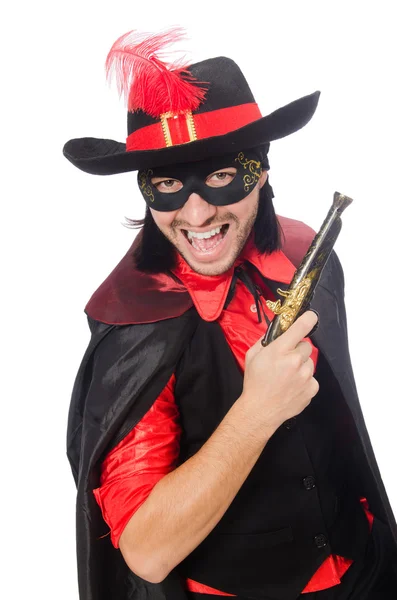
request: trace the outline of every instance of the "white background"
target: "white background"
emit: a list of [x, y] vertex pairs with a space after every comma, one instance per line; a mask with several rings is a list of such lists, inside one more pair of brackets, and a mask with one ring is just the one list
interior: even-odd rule
[[2, 15], [1, 175], [2, 187], [2, 299], [4, 364], [2, 394], [2, 547], [9, 561], [2, 575], [3, 597], [78, 600], [74, 547], [74, 485], [65, 454], [65, 434], [68, 405], [74, 378], [90, 336], [83, 309], [89, 298], [129, 248], [135, 233], [121, 225], [125, 217], [142, 218], [145, 209], [133, 174], [105, 177], [90, 176], [76, 169], [62, 157], [62, 145], [72, 137], [109, 137], [123, 142], [126, 134], [126, 112], [114, 86], [110, 90], [105, 80], [104, 60], [115, 38], [132, 29], [155, 31], [177, 23], [186, 27], [191, 40], [185, 44], [193, 62], [221, 54], [234, 58], [245, 74], [264, 115], [319, 88], [322, 92], [318, 109], [307, 128], [270, 146], [270, 180], [274, 188], [277, 213], [302, 220], [318, 230], [337, 190], [355, 198], [343, 217], [344, 226], [336, 247], [344, 268], [351, 354], [365, 418], [391, 503], [397, 513], [396, 383], [395, 229], [396, 59], [394, 2], [258, 2], [141, 2], [70, 0], [64, 3], [50, 2], [13, 3]]

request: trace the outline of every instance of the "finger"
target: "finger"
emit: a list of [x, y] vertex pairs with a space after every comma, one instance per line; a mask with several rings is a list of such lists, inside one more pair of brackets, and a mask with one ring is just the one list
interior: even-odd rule
[[302, 358], [302, 362], [305, 363], [310, 357], [312, 353], [313, 349], [310, 343], [306, 341], [301, 341], [303, 342], [299, 342], [294, 351], [298, 353], [301, 357]]
[[310, 383], [310, 394], [312, 398], [318, 393], [319, 389], [319, 384], [317, 380], [313, 377], [312, 376]]
[[317, 331], [319, 324], [319, 318], [320, 320], [319, 314], [316, 310], [310, 307], [310, 310], [314, 312], [317, 316], [318, 318], [317, 322], [313, 328], [309, 333], [307, 337], [309, 337], [309, 338]]
[[291, 325], [289, 329], [277, 338], [273, 343], [278, 345], [281, 350], [287, 352], [296, 348], [297, 344], [302, 341], [313, 328], [318, 320], [318, 316], [313, 311], [309, 310], [304, 313]]
[[313, 378], [314, 372], [314, 363], [312, 359], [310, 358], [302, 365], [301, 369], [303, 369], [307, 377], [307, 379], [309, 379]]
[[248, 357], [252, 358], [263, 349], [262, 340], [264, 339], [262, 334], [260, 338], [249, 348], [246, 354]]

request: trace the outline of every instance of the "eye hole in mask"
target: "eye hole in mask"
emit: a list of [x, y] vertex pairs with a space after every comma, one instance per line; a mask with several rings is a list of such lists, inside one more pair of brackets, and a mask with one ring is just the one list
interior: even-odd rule
[[[210, 174], [205, 181], [206, 185], [212, 188], [220, 188], [229, 185], [233, 180], [236, 174], [237, 169], [233, 167], [229, 167], [224, 170]], [[151, 182], [152, 186], [156, 188], [159, 193], [170, 194], [180, 191], [183, 187], [182, 181], [175, 179], [166, 179], [158, 177], [152, 177]]]
[[209, 203], [220, 207], [238, 202], [252, 192], [262, 173], [262, 168], [260, 158], [253, 150], [248, 153], [240, 152], [236, 157], [236, 154], [199, 161], [146, 170], [138, 172], [138, 183], [142, 194], [149, 207], [159, 211], [173, 211], [182, 207], [187, 201], [193, 192]]

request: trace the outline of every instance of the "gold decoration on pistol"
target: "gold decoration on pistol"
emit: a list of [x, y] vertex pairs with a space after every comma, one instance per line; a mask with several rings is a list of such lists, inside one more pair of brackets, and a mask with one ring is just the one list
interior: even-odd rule
[[311, 288], [313, 280], [316, 270], [313, 270], [309, 275], [302, 280], [294, 289], [284, 291], [280, 289], [277, 289], [277, 293], [286, 299], [283, 304], [278, 300], [274, 302], [269, 300], [265, 302], [269, 309], [277, 315], [280, 315], [280, 325], [283, 332], [287, 330], [294, 321], [305, 299]]
[[335, 191], [332, 205], [320, 229], [295, 273], [288, 290], [284, 291], [279, 289], [276, 292], [286, 300], [278, 300], [274, 302], [266, 301], [267, 305], [276, 315], [272, 321], [265, 336], [261, 342], [262, 346], [266, 346], [289, 328], [298, 317], [308, 309], [323, 270], [331, 253], [342, 226], [342, 221], [340, 216], [347, 206], [354, 200]]

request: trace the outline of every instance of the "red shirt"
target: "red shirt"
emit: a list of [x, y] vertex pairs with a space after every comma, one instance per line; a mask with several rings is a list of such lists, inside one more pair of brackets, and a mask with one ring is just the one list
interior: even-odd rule
[[[176, 467], [179, 453], [179, 444], [181, 433], [179, 422], [179, 413], [174, 396], [175, 378], [173, 374], [164, 389], [148, 412], [134, 428], [107, 456], [102, 465], [100, 487], [94, 490], [95, 497], [102, 511], [103, 517], [110, 528], [111, 541], [116, 548], [121, 534], [129, 520], [146, 499], [157, 482]], [[259, 322], [253, 297], [241, 281], [237, 280], [234, 296], [227, 308], [223, 309], [233, 274], [233, 268], [221, 275], [210, 277], [196, 274], [178, 254], [178, 263], [174, 272], [187, 288], [198, 312], [204, 320], [218, 322], [243, 374], [245, 353], [267, 330], [266, 320]], [[264, 276], [289, 285], [296, 269], [281, 251], [275, 252], [268, 256], [260, 255], [250, 240], [236, 262], [235, 267], [247, 260], [257, 267]], [[340, 584], [340, 578], [354, 561], [332, 554], [319, 567], [301, 593], [318, 591]], [[185, 585], [189, 591], [228, 596], [232, 595], [188, 579]], [[368, 518], [371, 529], [373, 520], [366, 499], [362, 497], [361, 502]], [[318, 351], [314, 344], [311, 357], [316, 366]], [[274, 317], [263, 301], [263, 307], [269, 319]], [[263, 289], [264, 296], [272, 297], [269, 290]]]

